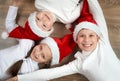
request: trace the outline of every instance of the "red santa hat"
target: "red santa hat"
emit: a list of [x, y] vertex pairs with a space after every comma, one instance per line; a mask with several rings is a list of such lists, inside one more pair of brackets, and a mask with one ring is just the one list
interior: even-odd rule
[[31, 14], [30, 15], [27, 22], [25, 23], [25, 27], [24, 28], [20, 26], [17, 27], [10, 32], [9, 35], [6, 35], [5, 31], [4, 33], [3, 31], [2, 38], [5, 39], [9, 36], [10, 37], [19, 38], [23, 38], [35, 40], [40, 40], [40, 38], [48, 37], [53, 31], [54, 30], [53, 26], [52, 29], [49, 31], [44, 31], [39, 28], [36, 23], [36, 16], [37, 12], [35, 12]]
[[87, 0], [85, 0], [83, 4], [84, 6], [82, 9], [81, 14], [77, 21], [78, 24], [76, 25], [73, 33], [74, 33], [73, 36], [75, 42], [77, 38], [77, 36], [80, 30], [84, 28], [89, 29], [93, 31], [99, 36], [101, 35], [100, 29], [99, 28], [95, 20], [94, 20], [92, 15], [89, 11], [88, 3]]
[[73, 34], [68, 34], [70, 35], [65, 35], [64, 37], [60, 39], [58, 38], [54, 38], [48, 37], [42, 40], [41, 43], [44, 43], [48, 45], [51, 50], [52, 54], [52, 64], [51, 62], [52, 65], [57, 64], [65, 57], [70, 54], [72, 53], [76, 46], [76, 44], [73, 39]]

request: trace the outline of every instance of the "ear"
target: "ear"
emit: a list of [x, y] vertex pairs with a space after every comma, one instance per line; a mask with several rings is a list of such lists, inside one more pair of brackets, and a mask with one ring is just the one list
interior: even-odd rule
[[97, 39], [99, 42], [100, 37], [98, 35]]

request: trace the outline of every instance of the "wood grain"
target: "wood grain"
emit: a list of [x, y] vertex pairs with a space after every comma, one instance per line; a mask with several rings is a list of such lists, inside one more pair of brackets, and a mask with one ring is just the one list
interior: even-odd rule
[[[119, 58], [120, 58], [120, 0], [99, 0], [101, 6], [103, 10], [104, 15], [108, 26], [109, 36], [111, 44], [116, 53]], [[19, 24], [24, 25], [25, 22], [29, 14], [35, 10], [37, 10], [34, 7], [34, 0], [21, 0], [19, 4], [20, 9], [19, 7], [18, 18], [18, 22]], [[0, 0], [0, 35], [4, 30], [5, 32], [5, 27], [4, 23], [8, 8], [9, 5], [11, 0]], [[84, 76], [77, 74], [73, 74], [75, 75], [71, 75], [56, 79], [50, 81], [88, 81]], [[56, 23], [55, 26], [55, 30], [56, 30], [52, 35], [52, 36], [56, 36], [60, 37], [67, 33], [69, 33], [66, 29], [65, 31], [64, 25], [59, 23]], [[0, 38], [0, 49], [2, 49], [16, 44], [17, 43], [15, 39], [9, 38], [6, 40], [4, 40]], [[63, 31], [61, 34], [60, 30]]]

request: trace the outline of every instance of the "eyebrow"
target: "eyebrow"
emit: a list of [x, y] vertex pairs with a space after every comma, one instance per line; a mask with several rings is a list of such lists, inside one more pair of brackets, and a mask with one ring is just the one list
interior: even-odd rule
[[39, 22], [41, 20], [36, 16], [36, 18]]
[[40, 45], [40, 51], [42, 49], [42, 45]]

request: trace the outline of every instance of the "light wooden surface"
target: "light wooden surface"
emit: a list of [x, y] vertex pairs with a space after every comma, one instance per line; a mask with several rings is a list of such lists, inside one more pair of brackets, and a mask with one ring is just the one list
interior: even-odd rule
[[108, 26], [109, 36], [111, 43], [112, 46], [116, 53], [119, 58], [120, 58], [120, 0], [99, 0], [103, 10], [106, 20]]
[[[116, 53], [119, 58], [120, 58], [120, 34], [119, 36], [120, 32], [120, 0], [99, 0], [101, 6], [103, 10], [105, 17], [108, 27], [110, 41], [112, 46]], [[27, 18], [29, 13], [33, 12], [35, 10], [34, 5], [34, 0], [20, 0], [20, 6], [18, 14], [18, 23], [22, 25], [24, 25], [25, 22]], [[9, 5], [11, 0], [0, 0], [0, 36], [2, 32], [5, 31], [5, 27], [4, 23], [8, 8]], [[88, 81], [85, 77], [78, 74], [76, 74], [68, 76], [53, 80], [51, 81]], [[69, 33], [66, 29], [65, 31], [64, 25], [63, 25], [59, 23], [58, 23], [54, 25], [58, 27], [55, 27], [55, 31], [52, 36], [56, 36], [60, 37], [67, 33]], [[0, 49], [1, 49], [17, 44], [17, 41], [15, 39], [9, 38], [5, 40], [1, 39], [1, 36], [0, 38]], [[63, 31], [61, 34], [60, 30]]]

